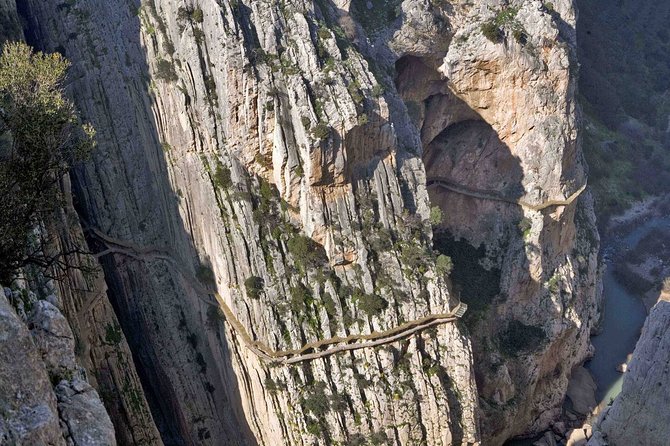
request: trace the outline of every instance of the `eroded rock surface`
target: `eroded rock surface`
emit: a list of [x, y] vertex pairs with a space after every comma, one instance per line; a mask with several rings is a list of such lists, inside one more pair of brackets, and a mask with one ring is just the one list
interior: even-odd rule
[[56, 398], [47, 371], [39, 353], [34, 344], [28, 329], [9, 303], [3, 290], [0, 294], [0, 363], [0, 402], [2, 414], [0, 421], [0, 439], [3, 444], [45, 444], [64, 445], [65, 441], [60, 430]]
[[24, 445], [116, 446], [116, 439], [112, 423], [98, 394], [85, 380], [74, 359], [74, 337], [64, 317], [56, 307], [45, 300], [35, 302], [27, 324], [22, 321], [8, 301], [6, 295], [16, 298], [14, 293], [7, 289], [0, 296], [0, 409], [2, 413], [0, 420], [0, 439], [3, 444]]
[[[444, 210], [444, 218], [435, 235], [437, 249], [453, 257], [455, 267], [452, 277], [456, 291], [471, 305], [466, 320], [471, 324], [484, 437], [488, 444], [497, 444], [516, 434], [540, 432], [559, 414], [571, 371], [589, 355], [589, 336], [598, 316], [598, 240], [590, 194], [582, 191], [586, 181], [579, 139], [579, 119], [575, 96], [575, 11], [572, 2], [553, 2], [552, 8], [539, 2], [480, 2], [450, 9], [448, 22], [453, 33], [446, 53], [416, 52], [402, 57], [396, 64], [396, 83], [411, 117], [421, 131], [430, 198]], [[493, 24], [498, 38], [482, 34], [482, 24]], [[550, 206], [559, 202], [568, 205]]]
[[[419, 0], [368, 2], [287, 0], [283, 2], [207, 0], [184, 4], [170, 0], [58, 1], [25, 1], [31, 40], [45, 50], [62, 52], [73, 64], [68, 88], [85, 118], [97, 128], [99, 145], [90, 162], [74, 174], [74, 191], [90, 248], [97, 252], [105, 276], [70, 275], [62, 290], [64, 310], [86, 347], [85, 364], [112, 402], [105, 398], [121, 442], [208, 444], [497, 444], [514, 435], [539, 431], [555, 417], [573, 366], [584, 359], [595, 306], [597, 237], [588, 192], [579, 196], [585, 181], [577, 135], [572, 53], [574, 17], [571, 1], [555, 1], [551, 12], [540, 2], [440, 2]], [[325, 338], [376, 333], [428, 315], [450, 313], [460, 301], [480, 296], [462, 287], [468, 275], [458, 265], [470, 267], [490, 284], [481, 302], [469, 301], [475, 358], [468, 333], [460, 323], [447, 324], [374, 349], [363, 349], [289, 366], [269, 366], [225, 320], [213, 295], [215, 290], [247, 333], [274, 350], [294, 349]], [[507, 11], [510, 19], [500, 26], [505, 38], [494, 43], [482, 35], [481, 25]], [[456, 267], [450, 279], [435, 264], [441, 249], [453, 257]], [[64, 213], [68, 228], [79, 244], [82, 231], [69, 206]], [[431, 202], [443, 209], [444, 221], [430, 223]], [[514, 201], [538, 205], [569, 200], [569, 204], [530, 210]], [[77, 262], [96, 266], [95, 258], [81, 255]], [[529, 345], [515, 345], [517, 335], [534, 340]], [[434, 251], [432, 223], [439, 229]], [[434, 178], [457, 187], [445, 190]]]

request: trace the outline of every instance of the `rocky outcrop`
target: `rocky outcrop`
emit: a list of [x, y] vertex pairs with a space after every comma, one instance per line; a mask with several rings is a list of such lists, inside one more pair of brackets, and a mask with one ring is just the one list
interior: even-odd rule
[[[27, 2], [35, 40], [48, 50], [61, 50], [73, 62], [72, 93], [84, 115], [98, 130], [99, 146], [90, 164], [76, 175], [75, 188], [86, 223], [127, 247], [101, 257], [114, 305], [134, 353], [164, 441], [205, 444], [270, 443], [288, 444], [358, 442], [367, 437], [379, 443], [474, 443], [479, 440], [469, 342], [457, 324], [449, 324], [404, 341], [286, 367], [267, 367], [221, 319], [199, 282], [210, 282], [250, 334], [276, 350], [295, 348], [317, 339], [381, 331], [427, 315], [448, 313], [457, 303], [436, 271], [430, 246], [429, 207], [421, 158], [419, 140], [393, 92], [392, 80], [382, 72], [373, 75], [371, 64], [350, 42], [358, 31], [337, 24], [349, 16], [328, 2], [315, 5], [292, 1], [279, 4], [221, 1], [182, 5], [168, 0], [144, 3], [83, 1], [61, 7], [52, 2]], [[91, 241], [101, 253], [110, 249], [109, 243], [92, 234]], [[381, 82], [390, 88], [387, 100]]]
[[3, 365], [0, 369], [0, 392], [3, 396], [1, 401], [3, 417], [0, 421], [0, 437], [3, 443], [48, 444], [65, 444], [60, 430], [56, 399], [44, 364], [32, 341], [30, 333], [24, 323], [20, 320], [2, 291], [0, 295], [0, 359]]
[[[98, 394], [84, 379], [85, 374], [78, 368], [74, 358], [74, 336], [62, 314], [53, 304], [45, 300], [35, 300], [34, 294], [23, 288], [14, 292], [6, 288], [0, 295], [0, 384], [1, 401], [0, 439], [3, 444], [101, 446], [116, 445], [116, 440], [113, 426]], [[27, 324], [22, 321], [8, 301], [6, 295], [19, 304], [21, 308], [31, 307]]]
[[[470, 307], [467, 319], [472, 328], [478, 386], [483, 417], [482, 429], [488, 444], [498, 444], [513, 435], [541, 432], [559, 413], [572, 369], [589, 355], [589, 336], [596, 318], [599, 292], [597, 277], [599, 243], [589, 191], [583, 192], [586, 180], [579, 139], [579, 116], [575, 99], [575, 11], [571, 2], [554, 2], [551, 8], [540, 2], [478, 2], [462, 7], [454, 6], [448, 22], [454, 33], [445, 53], [411, 54], [396, 63], [398, 88], [416, 125], [420, 127], [431, 202], [442, 207], [444, 218], [437, 231], [435, 247], [454, 258], [453, 285]], [[481, 31], [488, 26], [491, 31], [486, 35]]]
[[[151, 434], [154, 421], [165, 444], [475, 444], [481, 441], [479, 413], [483, 408], [484, 444], [497, 444], [514, 435], [535, 431], [547, 425], [564, 395], [570, 369], [585, 357], [595, 303], [597, 238], [580, 155], [572, 73], [573, 9], [569, 1], [557, 1], [551, 12], [539, 2], [443, 2], [416, 0], [354, 3], [344, 0], [266, 2], [215, 0], [181, 3], [171, 0], [58, 2], [25, 0], [31, 40], [43, 49], [62, 52], [73, 64], [68, 88], [85, 118], [97, 128], [99, 145], [92, 160], [74, 174], [74, 195], [92, 249], [104, 268], [104, 276], [70, 276], [63, 290], [66, 314], [77, 317], [81, 339], [89, 339], [88, 366], [130, 412], [110, 409], [116, 427], [127, 443], [161, 442]], [[475, 353], [473, 360], [469, 335], [460, 323], [447, 323], [374, 348], [360, 349], [290, 365], [272, 366], [249, 347], [248, 337], [276, 351], [291, 350], [323, 339], [377, 334], [431, 315], [448, 314], [459, 304], [459, 292], [469, 303]], [[491, 286], [480, 296], [466, 288], [469, 269]], [[440, 253], [453, 256], [455, 292], [437, 260]], [[485, 38], [480, 27], [492, 20], [499, 28], [498, 43]], [[431, 201], [442, 209], [442, 222], [431, 209]], [[430, 179], [457, 185], [447, 190]], [[434, 249], [432, 223], [439, 229]]]
[[670, 396], [667, 386], [667, 378], [670, 368], [670, 302], [660, 301], [652, 309], [645, 324], [624, 378], [622, 390], [611, 405], [605, 408], [594, 426], [594, 437], [589, 441], [589, 445], [655, 445], [669, 436], [670, 414], [664, 409]]

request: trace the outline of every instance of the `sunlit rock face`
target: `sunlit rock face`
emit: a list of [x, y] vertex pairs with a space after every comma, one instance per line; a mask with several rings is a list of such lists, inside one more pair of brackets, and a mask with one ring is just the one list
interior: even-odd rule
[[[28, 0], [22, 3], [29, 25], [28, 39], [42, 49], [63, 52], [73, 63], [67, 88], [85, 117], [97, 128], [99, 145], [91, 161], [74, 173], [73, 196], [88, 242], [104, 269], [86, 296], [72, 292], [83, 279], [74, 277], [62, 290], [76, 315], [95, 294], [96, 309], [78, 329], [92, 340], [88, 366], [101, 383], [130, 381], [133, 391], [113, 390], [112, 421], [127, 443], [161, 444], [499, 444], [511, 436], [543, 429], [556, 414], [572, 367], [585, 358], [595, 307], [597, 237], [581, 159], [574, 94], [574, 12], [570, 1], [556, 1], [551, 12], [539, 2], [447, 1], [334, 2], [205, 0], [187, 5], [169, 0], [48, 2]], [[218, 307], [226, 307], [249, 337], [275, 351], [290, 350], [324, 339], [382, 332], [426, 316], [452, 313], [461, 298], [470, 305], [464, 322], [446, 323], [393, 342], [289, 365], [270, 365], [256, 354]], [[484, 37], [481, 26], [500, 17], [498, 43]], [[451, 256], [456, 266], [450, 277], [434, 264], [439, 253]], [[431, 205], [441, 207], [443, 219], [431, 222]], [[118, 358], [111, 365], [99, 358]]]
[[[412, 48], [404, 54], [402, 42], [392, 45], [401, 57], [396, 62], [396, 84], [414, 124], [419, 127], [431, 203], [441, 206], [445, 216], [435, 235], [435, 247], [453, 257], [455, 267], [452, 276], [454, 288], [470, 306], [466, 321], [471, 328], [485, 444], [498, 444], [511, 436], [539, 432], [559, 414], [570, 373], [589, 353], [589, 335], [596, 321], [599, 290], [597, 275], [598, 240], [589, 192], [582, 192], [586, 180], [580, 147], [578, 110], [575, 100], [575, 11], [571, 2], [554, 2], [552, 9], [540, 2], [496, 3], [477, 2], [468, 6], [450, 7], [446, 27], [451, 33], [447, 47], [438, 53]], [[494, 24], [498, 34], [492, 38], [484, 36], [482, 25]]]

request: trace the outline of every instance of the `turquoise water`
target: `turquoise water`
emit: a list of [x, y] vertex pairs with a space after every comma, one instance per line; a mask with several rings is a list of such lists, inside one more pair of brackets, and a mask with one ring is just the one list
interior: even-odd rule
[[625, 249], [634, 247], [639, 241], [655, 228], [670, 226], [670, 217], [652, 219], [634, 228], [622, 238], [610, 239], [604, 237], [602, 248], [607, 269], [603, 277], [604, 311], [600, 334], [592, 338], [592, 342], [596, 350], [594, 358], [587, 363], [586, 367], [592, 374], [598, 387], [596, 394], [597, 401], [607, 403], [620, 392], [623, 379], [623, 375], [616, 371], [617, 366], [626, 361], [627, 355], [633, 351], [646, 317], [646, 310], [640, 296], [633, 295], [617, 281], [613, 273], [612, 259], [624, 254]]
[[[591, 339], [596, 350], [594, 358], [587, 363], [586, 367], [592, 374], [598, 387], [596, 393], [598, 403], [607, 403], [620, 393], [624, 375], [616, 371], [617, 366], [626, 361], [628, 355], [633, 351], [646, 317], [646, 310], [640, 296], [631, 293], [618, 282], [613, 273], [612, 260], [625, 253], [625, 249], [634, 247], [655, 228], [670, 227], [670, 217], [651, 219], [633, 228], [622, 237], [603, 237], [602, 246], [603, 258], [607, 268], [603, 276], [604, 311], [600, 334]], [[511, 440], [504, 444], [507, 446], [530, 446], [541, 437], [531, 439]]]

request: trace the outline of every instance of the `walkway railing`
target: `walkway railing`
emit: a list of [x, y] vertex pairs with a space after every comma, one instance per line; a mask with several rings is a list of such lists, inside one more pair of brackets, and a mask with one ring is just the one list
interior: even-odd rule
[[86, 228], [92, 235], [106, 245], [107, 249], [97, 254], [97, 257], [109, 254], [122, 254], [139, 260], [154, 259], [166, 260], [171, 263], [197, 293], [216, 297], [216, 302], [201, 298], [206, 304], [215, 306], [221, 309], [226, 320], [248, 348], [259, 357], [272, 363], [289, 364], [317, 359], [340, 352], [375, 347], [400, 340], [433, 326], [456, 321], [464, 315], [467, 309], [467, 304], [459, 303], [451, 312], [443, 314], [432, 314], [413, 321], [406, 322], [398, 326], [387, 330], [365, 334], [353, 334], [346, 337], [337, 336], [308, 343], [297, 349], [276, 351], [260, 341], [252, 339], [246, 328], [238, 319], [232, 310], [220, 295], [205, 287], [185, 268], [177, 262], [169, 249], [146, 247], [140, 247], [130, 242], [117, 239], [109, 236], [96, 228]]

